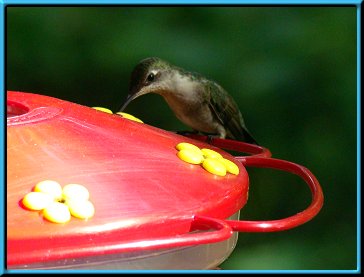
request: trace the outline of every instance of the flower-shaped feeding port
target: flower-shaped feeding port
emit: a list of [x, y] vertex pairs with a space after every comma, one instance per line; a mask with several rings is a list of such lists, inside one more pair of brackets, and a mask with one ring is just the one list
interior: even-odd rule
[[[136, 117], [130, 114], [122, 112], [118, 112], [115, 114], [122, 116], [124, 118], [135, 121], [141, 123], [143, 123], [143, 121]], [[93, 107], [94, 109], [105, 112], [111, 114], [113, 114], [113, 112], [109, 109], [102, 107]]]
[[71, 220], [71, 216], [81, 219], [88, 219], [94, 216], [95, 210], [94, 205], [89, 200], [89, 193], [86, 187], [78, 184], [68, 184], [62, 188], [58, 182], [50, 180], [40, 181], [35, 187], [33, 191], [25, 195], [25, 196], [22, 200], [22, 204], [28, 209], [34, 211], [41, 211], [44, 218], [53, 223], [65, 223]]
[[219, 153], [213, 150], [205, 148], [200, 149], [200, 148], [193, 144], [185, 142], [182, 142], [176, 145], [176, 149], [180, 151], [176, 154], [182, 160], [188, 163], [195, 164], [201, 164], [204, 169], [213, 174], [220, 176], [224, 176], [228, 173], [236, 175], [240, 174], [239, 173], [239, 169], [237, 165], [233, 162], [225, 158]]

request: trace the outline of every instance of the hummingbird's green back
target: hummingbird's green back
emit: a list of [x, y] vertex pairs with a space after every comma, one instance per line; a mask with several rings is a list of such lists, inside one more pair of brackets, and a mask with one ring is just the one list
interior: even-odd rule
[[225, 128], [227, 133], [227, 137], [233, 139], [245, 141], [251, 143], [257, 144], [256, 140], [252, 136], [246, 127], [242, 116], [238, 106], [233, 98], [219, 85], [212, 81], [208, 81], [206, 85], [206, 90], [209, 95], [210, 101], [210, 107], [213, 112], [221, 123]]

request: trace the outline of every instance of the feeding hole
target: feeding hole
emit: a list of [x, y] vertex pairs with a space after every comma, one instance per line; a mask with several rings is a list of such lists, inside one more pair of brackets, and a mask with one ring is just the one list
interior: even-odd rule
[[17, 102], [7, 100], [7, 117], [19, 116], [25, 114], [29, 112], [29, 108]]

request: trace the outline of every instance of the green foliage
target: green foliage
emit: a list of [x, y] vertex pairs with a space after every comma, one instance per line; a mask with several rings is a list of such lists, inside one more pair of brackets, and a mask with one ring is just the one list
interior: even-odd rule
[[[237, 247], [223, 265], [222, 269], [356, 269], [356, 196], [356, 131], [357, 101], [356, 90], [356, 7], [350, 7], [23, 7], [8, 7], [7, 15], [7, 89], [38, 93], [90, 106], [101, 106], [116, 110], [126, 97], [131, 70], [141, 59], [151, 56], [158, 56], [188, 70], [195, 71], [214, 79], [233, 95], [242, 110], [247, 126], [260, 143], [270, 149], [274, 157], [302, 164], [313, 172], [323, 187], [325, 202], [322, 211], [311, 221], [295, 229], [279, 233], [259, 234], [240, 233]], [[248, 203], [241, 213], [241, 218], [256, 220], [283, 218], [299, 212], [309, 204], [310, 192], [298, 177], [263, 169], [248, 168], [250, 179], [250, 193]], [[133, 101], [126, 110], [151, 125], [170, 130], [186, 130], [185, 126], [176, 119], [162, 98], [156, 95], [147, 95]]]

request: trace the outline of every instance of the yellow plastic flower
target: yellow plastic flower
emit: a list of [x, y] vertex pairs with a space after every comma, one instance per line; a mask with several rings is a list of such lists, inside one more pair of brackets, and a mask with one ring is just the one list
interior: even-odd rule
[[135, 121], [141, 123], [143, 123], [143, 121], [136, 117], [130, 114], [122, 112], [119, 112], [115, 113], [127, 119]]
[[113, 112], [109, 109], [102, 107], [92, 107], [92, 108], [106, 113], [113, 114]]
[[177, 156], [182, 160], [188, 163], [193, 164], [201, 164], [204, 169], [209, 172], [215, 175], [221, 176], [225, 176], [227, 172], [235, 175], [239, 175], [239, 169], [237, 165], [231, 161], [227, 159], [223, 158], [221, 154], [213, 150], [205, 148], [201, 149], [190, 143], [182, 142], [176, 145], [176, 149], [179, 150]]
[[[122, 112], [118, 112], [114, 114], [116, 114], [124, 118], [135, 121], [140, 123], [144, 123], [143, 121], [136, 117], [130, 114]], [[113, 113], [110, 109], [102, 107], [92, 107], [92, 108], [106, 113], [113, 114]]]
[[71, 219], [71, 215], [81, 219], [87, 219], [92, 217], [95, 213], [95, 209], [93, 205], [89, 200], [89, 192], [84, 186], [77, 184], [68, 184], [62, 189], [61, 185], [58, 182], [50, 180], [40, 181], [35, 187], [33, 191], [24, 196], [22, 201], [23, 205], [30, 210], [37, 211], [42, 211], [43, 217], [48, 220], [55, 223], [66, 223]]

